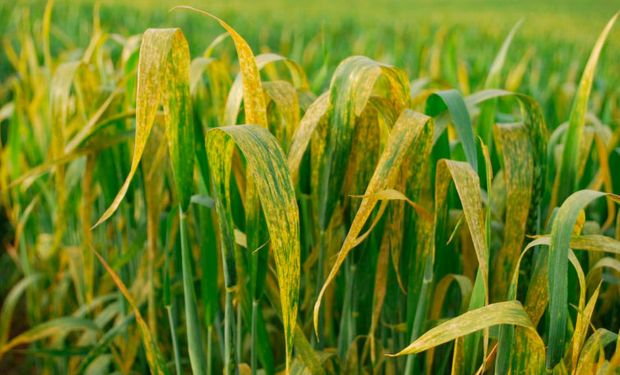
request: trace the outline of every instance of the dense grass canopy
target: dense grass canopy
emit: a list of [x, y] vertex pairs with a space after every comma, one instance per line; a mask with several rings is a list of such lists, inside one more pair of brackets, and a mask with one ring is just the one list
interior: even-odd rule
[[0, 246], [0, 373], [384, 374], [499, 373], [614, 374], [620, 372], [620, 97], [620, 35], [615, 25], [620, 3], [612, 1], [522, 2], [360, 0], [354, 4], [320, 0], [301, 5], [287, 0], [214, 2], [206, 12], [201, 2], [152, 2], [24, 1], [0, 3]]

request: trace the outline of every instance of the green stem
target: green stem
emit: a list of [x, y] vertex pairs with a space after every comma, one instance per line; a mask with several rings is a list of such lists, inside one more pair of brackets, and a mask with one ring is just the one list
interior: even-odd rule
[[255, 349], [257, 345], [261, 345], [256, 341], [257, 336], [256, 333], [256, 329], [258, 309], [258, 301], [253, 299], [252, 307], [252, 311], [251, 334], [251, 367], [252, 375], [256, 375], [257, 371], [257, 358]]
[[[241, 355], [242, 349], [241, 351], [242, 339], [242, 309], [241, 304], [240, 302], [237, 306], [237, 310], [236, 331], [236, 363], [241, 363]], [[235, 373], [237, 372], [235, 369]]]
[[352, 336], [353, 335], [352, 328], [352, 293], [355, 270], [355, 266], [351, 264], [352, 262], [349, 257], [345, 261], [345, 284], [346, 286], [342, 311], [342, 317], [338, 342], [338, 349], [340, 358], [346, 358], [349, 347], [353, 341]]
[[225, 298], [224, 330], [224, 374], [231, 374], [234, 366], [233, 353], [234, 349], [233, 348], [232, 336], [234, 324], [234, 320], [232, 303], [233, 293], [231, 288], [227, 288]]
[[[430, 265], [431, 264], [429, 260], [427, 260], [425, 275], [420, 292], [414, 320], [412, 326], [410, 342], [414, 342], [420, 335], [421, 330], [425, 315], [428, 289], [432, 281], [432, 269]], [[408, 355], [405, 366], [405, 374], [413, 374], [413, 371], [415, 364], [416, 355]]]
[[207, 335], [208, 333], [207, 340], [207, 375], [211, 375], [212, 373], [212, 347], [213, 343], [212, 340], [213, 330], [213, 326], [209, 325], [207, 329]]
[[[323, 267], [325, 260], [325, 231], [321, 230], [319, 236], [319, 241], [318, 245], [319, 251], [317, 266], [317, 276], [315, 292], [315, 301], [318, 297], [319, 291], [321, 290], [323, 281]], [[324, 337], [323, 312], [322, 306], [319, 312], [319, 329], [317, 333], [317, 337], [314, 335], [312, 335], [312, 341], [315, 349], [322, 349], [324, 344], [323, 335]]]
[[189, 353], [191, 367], [194, 374], [203, 374], [206, 367], [200, 334], [200, 330], [192, 272], [191, 255], [187, 237], [186, 216], [181, 207], [179, 211], [180, 217], [180, 229], [181, 239], [183, 286], [184, 290], [185, 312], [187, 328], [188, 349]]
[[179, 375], [181, 374], [181, 370], [180, 359], [178, 344], [175, 330], [174, 319], [172, 314], [172, 310], [170, 305], [165, 306], [167, 312], [171, 335], [173, 347], [175, 363], [176, 374]]
[[147, 299], [148, 323], [153, 335], [154, 340], [157, 341], [157, 319], [155, 297], [156, 299], [155, 286], [155, 259], [157, 232], [157, 226], [153, 219], [152, 221], [151, 215], [149, 215], [147, 226], [148, 226], [147, 233], [147, 241], [148, 245], [147, 252], [147, 261], [148, 295]]

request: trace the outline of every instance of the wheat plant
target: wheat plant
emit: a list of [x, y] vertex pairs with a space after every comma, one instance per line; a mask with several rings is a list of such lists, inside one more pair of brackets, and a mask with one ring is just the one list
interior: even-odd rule
[[[3, 248], [0, 258], [0, 371], [4, 373], [303, 374], [546, 374], [617, 374], [620, 370], [620, 212], [620, 81], [617, 53], [603, 50], [619, 15], [610, 15], [588, 55], [561, 46], [519, 46], [520, 56], [510, 49], [528, 21], [518, 21], [499, 43], [465, 54], [462, 41], [475, 37], [444, 26], [414, 35], [400, 35], [410, 44], [385, 46], [370, 37], [359, 37], [378, 57], [361, 56], [335, 33], [294, 40], [283, 30], [280, 42], [282, 53], [258, 52], [232, 25], [208, 12], [184, 5], [169, 12], [192, 20], [190, 33], [181, 28], [150, 28], [137, 35], [108, 32], [98, 4], [93, 9], [87, 44], [79, 45], [54, 22], [59, 5], [49, 0], [39, 14], [21, 6], [1, 5], [3, 54], [0, 66], [0, 238]], [[201, 27], [222, 29], [197, 50], [190, 49]], [[390, 53], [405, 58], [403, 66], [391, 62]]]

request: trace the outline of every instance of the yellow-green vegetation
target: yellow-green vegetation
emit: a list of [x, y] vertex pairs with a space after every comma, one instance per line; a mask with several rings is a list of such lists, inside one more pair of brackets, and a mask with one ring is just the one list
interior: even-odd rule
[[[414, 16], [394, 13], [392, 24], [370, 29], [367, 23], [411, 6], [388, 0], [359, 5], [380, 9], [351, 10], [351, 18], [338, 26], [320, 13], [342, 20], [336, 2], [316, 1], [306, 15], [287, 11], [288, 1], [273, 1], [278, 11], [269, 21], [258, 4], [216, 4], [209, 12], [186, 5], [171, 9], [164, 23], [152, 4], [46, 1], [0, 3], [0, 26], [3, 50], [0, 65], [0, 373], [307, 374], [546, 374], [616, 374], [620, 372], [620, 109], [619, 38], [614, 26], [620, 4], [573, 1], [547, 23], [509, 18], [510, 28], [499, 30], [477, 22], [500, 8], [468, 0], [452, 2], [463, 19]], [[421, 0], [418, 11], [449, 8]], [[542, 9], [532, 1], [525, 1], [524, 9]], [[304, 24], [292, 28], [286, 17]], [[569, 31], [572, 19], [584, 22]]]

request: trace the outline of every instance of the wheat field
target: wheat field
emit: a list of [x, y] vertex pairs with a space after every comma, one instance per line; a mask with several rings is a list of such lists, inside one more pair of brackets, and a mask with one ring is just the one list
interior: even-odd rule
[[[416, 19], [393, 14], [412, 5], [378, 1], [377, 20], [360, 11], [330, 22], [327, 2], [318, 1], [305, 13], [283, 0], [273, 1], [279, 11], [270, 17], [256, 5], [161, 4], [51, 0], [0, 3], [0, 356], [0, 374], [79, 374], [608, 374], [620, 374], [620, 36], [616, 22], [620, 4], [571, 2], [573, 10], [543, 19], [506, 16], [504, 29], [485, 24], [496, 11], [488, 4], [462, 11], [454, 4], [456, 23], [425, 1]], [[395, 20], [377, 27], [383, 12]]]

